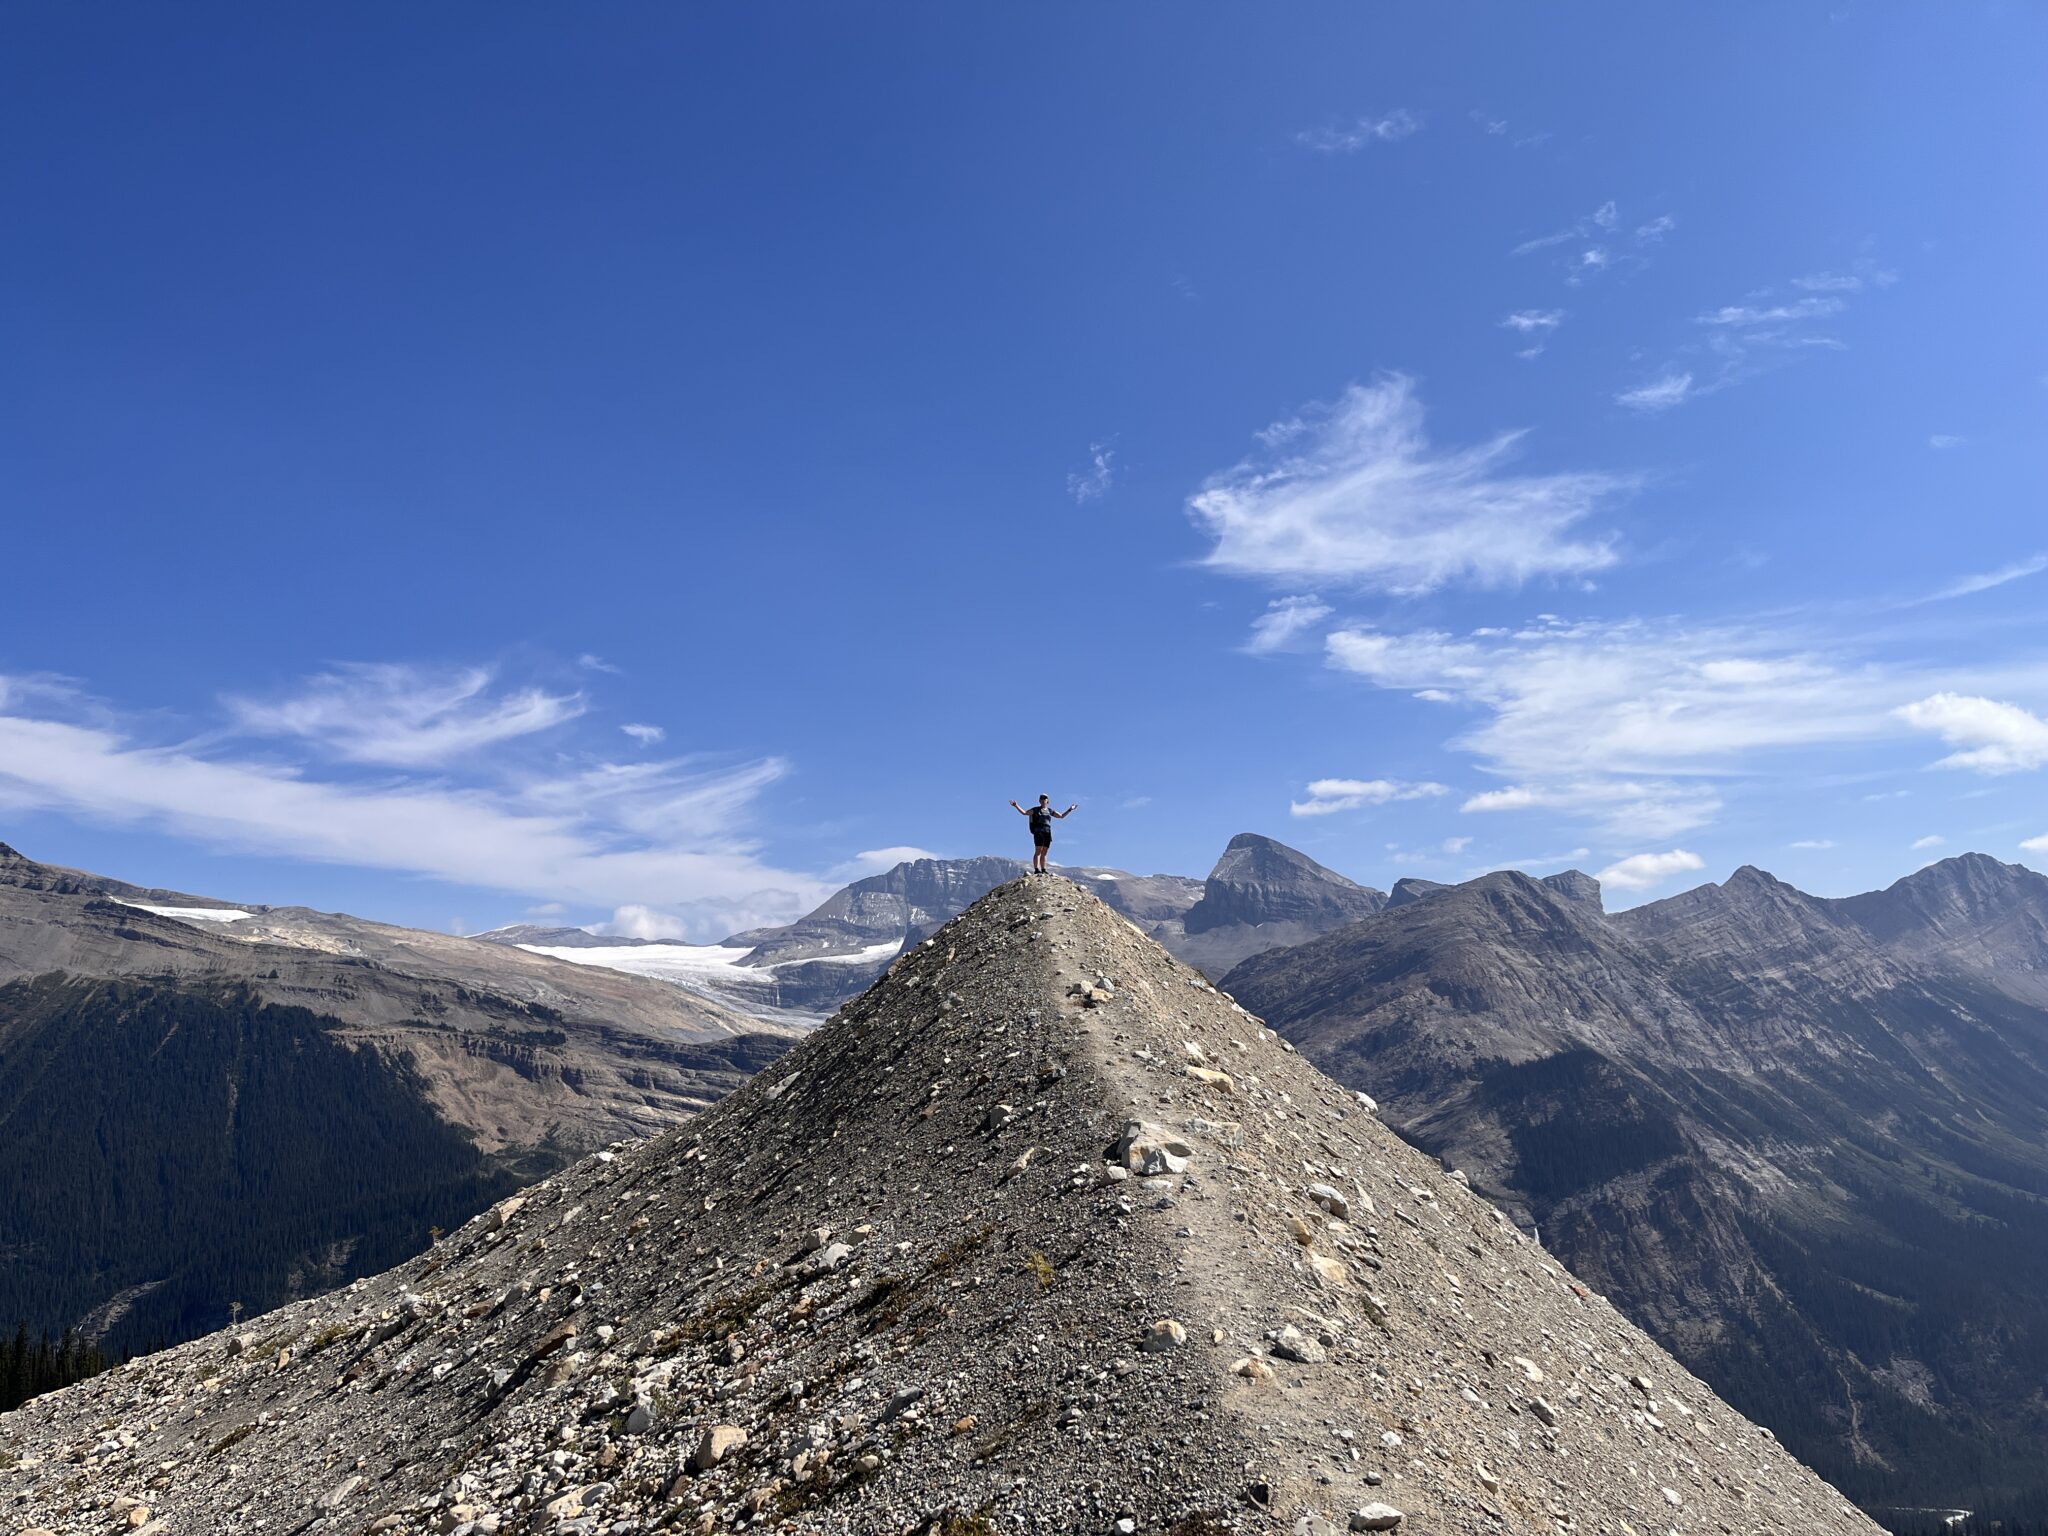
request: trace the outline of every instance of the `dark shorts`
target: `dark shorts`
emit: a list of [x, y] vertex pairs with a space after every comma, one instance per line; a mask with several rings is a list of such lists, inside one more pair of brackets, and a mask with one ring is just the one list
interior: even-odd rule
[[1046, 848], [1050, 846], [1052, 841], [1052, 836], [1049, 830], [1042, 832], [1035, 832], [1033, 836], [1034, 846], [1040, 848]]

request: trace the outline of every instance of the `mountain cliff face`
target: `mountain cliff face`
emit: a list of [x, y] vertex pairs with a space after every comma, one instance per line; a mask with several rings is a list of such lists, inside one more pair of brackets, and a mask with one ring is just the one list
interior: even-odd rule
[[1176, 929], [1163, 930], [1158, 935], [1177, 956], [1218, 976], [1247, 956], [1278, 946], [1296, 943], [1378, 912], [1387, 902], [1385, 893], [1353, 883], [1292, 848], [1257, 834], [1243, 833], [1233, 837], [1203, 885], [1200, 899], [1187, 911]]
[[15, 1522], [70, 1532], [130, 1526], [184, 1533], [735, 1530], [971, 1536], [989, 1532], [1218, 1536], [1223, 1532], [1708, 1533], [1861, 1536], [1877, 1529], [1469, 1190], [1387, 1131], [1360, 1103], [1073, 882], [1014, 880], [910, 951], [841, 1015], [697, 1123], [601, 1153], [507, 1200], [387, 1274], [47, 1396], [0, 1421], [0, 1491]]
[[242, 908], [38, 864], [0, 845], [0, 1190], [0, 1316], [54, 1333], [82, 1322], [116, 1352], [220, 1325], [232, 1301], [259, 1308], [386, 1266], [503, 1190], [616, 1138], [663, 1127], [706, 1107], [786, 1048], [792, 1036], [655, 981], [567, 965], [512, 949], [296, 909]]
[[1373, 1094], [1403, 1133], [1458, 1164], [1685, 1361], [1866, 1503], [1996, 1508], [2042, 1496], [2048, 1413], [2037, 1387], [2048, 1367], [2048, 1013], [2031, 1003], [2044, 880], [2026, 870], [1974, 858], [1933, 867], [1875, 896], [1820, 901], [1757, 871], [1610, 917], [1578, 886], [1501, 873], [1430, 893], [1311, 943], [1247, 960], [1224, 985], [1334, 1075]]

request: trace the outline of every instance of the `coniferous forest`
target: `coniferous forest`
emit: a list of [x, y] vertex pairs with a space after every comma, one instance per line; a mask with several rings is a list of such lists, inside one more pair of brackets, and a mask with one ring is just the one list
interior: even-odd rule
[[18, 1325], [15, 1335], [0, 1343], [0, 1413], [45, 1392], [52, 1391], [97, 1373], [111, 1363], [97, 1348], [82, 1342], [71, 1331], [54, 1340], [46, 1334], [32, 1339], [25, 1323]]
[[24, 1391], [40, 1391], [122, 1355], [183, 1340], [397, 1263], [526, 1179], [500, 1166], [435, 1114], [406, 1066], [339, 1040], [313, 1012], [264, 1004], [244, 989], [41, 977], [0, 986], [0, 1187], [11, 1191], [0, 1212], [0, 1318], [23, 1324], [17, 1371]]

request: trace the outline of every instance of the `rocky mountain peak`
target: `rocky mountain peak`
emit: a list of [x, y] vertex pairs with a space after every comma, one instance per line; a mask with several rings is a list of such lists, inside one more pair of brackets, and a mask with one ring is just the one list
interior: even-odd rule
[[1975, 852], [1938, 861], [1880, 890], [1828, 903], [1833, 912], [1867, 935], [1913, 961], [1942, 971], [1960, 971], [1989, 978], [2000, 990], [2035, 1007], [2048, 1007], [2048, 876]]
[[1722, 882], [1708, 884], [1613, 915], [1612, 921], [1636, 938], [1683, 936], [1703, 952], [1723, 953], [1742, 952], [1758, 956], [1788, 947], [1832, 947], [1837, 941], [1835, 920], [1825, 904], [1754, 865], [1743, 865]]
[[1367, 916], [1385, 906], [1386, 894], [1361, 885], [1325, 867], [1298, 850], [1260, 834], [1241, 833], [1233, 837], [1204, 884], [1203, 896], [1185, 913], [1185, 931], [1192, 936], [1228, 925], [1261, 925], [1271, 923], [1312, 923], [1325, 927]]
[[1791, 891], [1795, 889], [1774, 875], [1752, 864], [1746, 864], [1736, 869], [1721, 886], [1727, 895], [1749, 898], [1767, 897], [1783, 891]]
[[1501, 1531], [1716, 1529], [1849, 1535], [1877, 1530], [1477, 1197], [1230, 1001], [1072, 882], [1047, 876], [1005, 884], [903, 957], [830, 1023], [703, 1118], [650, 1140], [619, 1144], [497, 1205], [400, 1268], [34, 1401], [5, 1423], [11, 1519], [54, 1529], [96, 1529], [113, 1517], [168, 1532], [728, 1529], [757, 1522], [805, 1532], [1328, 1530]]
[[1599, 880], [1575, 868], [1543, 877], [1540, 883], [1571, 901], [1591, 906], [1596, 911], [1604, 911], [1603, 894]]
[[1450, 888], [1444, 883], [1417, 877], [1402, 877], [1394, 883], [1386, 904], [1387, 909], [1404, 907], [1437, 892]]
[[2048, 896], [2048, 879], [2022, 865], [2005, 863], [1982, 853], [1970, 852], [1934, 862], [1870, 896], [1930, 917], [1946, 913], [1975, 918], [1991, 910], [2003, 910], [2014, 900]]

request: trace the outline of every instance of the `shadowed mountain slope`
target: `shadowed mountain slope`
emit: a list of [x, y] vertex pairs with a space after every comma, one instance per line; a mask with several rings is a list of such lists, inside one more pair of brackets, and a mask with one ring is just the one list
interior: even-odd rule
[[2040, 876], [1975, 857], [1931, 868], [1874, 897], [1821, 901], [1748, 867], [1725, 881], [1607, 918], [1584, 894], [1508, 872], [1436, 891], [1308, 944], [1250, 959], [1225, 984], [1334, 1075], [1377, 1096], [1391, 1121], [1539, 1227], [1545, 1242], [1740, 1406], [1774, 1424], [1795, 1449], [1865, 1502], [1994, 1508], [2048, 1495], [2048, 1411], [2038, 1391], [2048, 1358], [2048, 1014], [2028, 1004]]
[[520, 951], [297, 909], [240, 907], [40, 865], [0, 845], [0, 1190], [0, 1317], [55, 1334], [75, 1325], [119, 1351], [220, 1326], [232, 1301], [263, 1308], [384, 1267], [500, 1193], [622, 1135], [656, 1130], [707, 1106], [787, 1047], [789, 1035], [655, 981], [563, 964]]
[[730, 1529], [758, 1522], [797, 1532], [1142, 1532], [1400, 1530], [1414, 1536], [1552, 1532], [1864, 1533], [1876, 1529], [1506, 1222], [1225, 998], [1073, 883], [1046, 878], [1007, 884], [897, 962], [867, 995], [699, 1122], [589, 1159], [500, 1205], [389, 1274], [51, 1395], [0, 1421], [0, 1493], [27, 1524], [96, 1530], [131, 1498], [161, 1532]]

